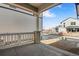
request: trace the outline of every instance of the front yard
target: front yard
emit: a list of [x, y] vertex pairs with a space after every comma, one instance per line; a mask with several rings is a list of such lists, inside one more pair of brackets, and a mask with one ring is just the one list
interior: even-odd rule
[[67, 38], [72, 38], [67, 40], [62, 39], [62, 36], [55, 38], [48, 39], [40, 41], [42, 42], [42, 43], [56, 47], [61, 49], [66, 50], [68, 51], [79, 55], [79, 46], [77, 48], [77, 42], [79, 44], [79, 32], [74, 32], [76, 33], [69, 33], [66, 35], [64, 36]]

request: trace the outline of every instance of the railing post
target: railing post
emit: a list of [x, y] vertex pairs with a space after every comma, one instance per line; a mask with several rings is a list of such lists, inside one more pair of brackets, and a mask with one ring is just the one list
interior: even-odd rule
[[38, 12], [33, 14], [35, 15], [33, 16], [36, 16], [36, 31], [34, 33], [34, 42], [35, 44], [39, 44], [41, 39], [40, 33], [41, 29], [40, 27], [41, 25], [40, 20], [42, 20], [42, 17], [44, 15]]
[[40, 31], [35, 31], [34, 34], [34, 42], [35, 44], [39, 44], [40, 42]]

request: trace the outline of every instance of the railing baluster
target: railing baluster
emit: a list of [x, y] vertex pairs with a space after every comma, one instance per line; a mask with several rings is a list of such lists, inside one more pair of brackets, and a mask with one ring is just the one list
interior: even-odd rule
[[25, 41], [25, 34], [22, 34], [22, 41]]
[[6, 41], [6, 36], [4, 35], [3, 34], [2, 39], [3, 39], [5, 44], [6, 44], [7, 40]]
[[29, 34], [25, 36], [28, 36], [26, 37], [28, 41], [29, 37]]
[[13, 34], [13, 41], [15, 41], [15, 36]]
[[17, 35], [13, 35], [14, 39], [14, 40], [12, 41], [17, 42]]
[[27, 37], [25, 33], [25, 38], [27, 41]]
[[[35, 33], [3, 33], [5, 34], [0, 34], [0, 46], [3, 45], [4, 46], [9, 45], [9, 47], [13, 46], [11, 44], [17, 43], [21, 44], [21, 41], [25, 41], [32, 40], [33, 42], [34, 34]], [[2, 42], [4, 43], [1, 43]], [[15, 44], [15, 46], [16, 46], [16, 45]]]
[[26, 34], [24, 34], [23, 36], [24, 42], [26, 39]]
[[11, 34], [10, 36], [10, 42], [12, 43], [13, 42], [13, 38]]
[[2, 38], [2, 34], [0, 37], [0, 46], [4, 44], [4, 42]]
[[23, 35], [20, 34], [20, 39], [22, 42], [23, 38]]

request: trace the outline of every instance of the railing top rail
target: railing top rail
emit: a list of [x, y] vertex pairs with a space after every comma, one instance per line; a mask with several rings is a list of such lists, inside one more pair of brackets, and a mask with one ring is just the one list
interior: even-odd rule
[[33, 34], [35, 32], [21, 32], [19, 33], [0, 33], [0, 35], [15, 35], [26, 34]]

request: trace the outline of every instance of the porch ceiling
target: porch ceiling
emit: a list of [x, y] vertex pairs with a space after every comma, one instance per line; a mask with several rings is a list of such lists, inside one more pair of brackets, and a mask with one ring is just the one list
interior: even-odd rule
[[61, 4], [59, 3], [15, 3], [10, 5], [13, 5], [22, 9], [32, 12], [40, 13], [47, 10], [48, 9], [55, 6]]

